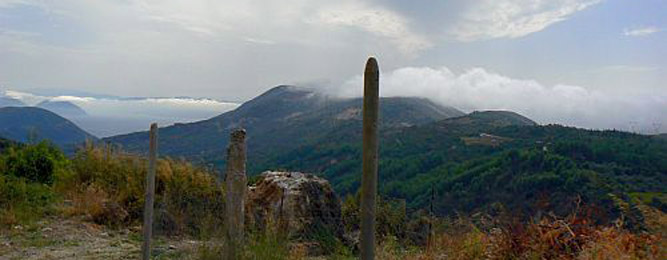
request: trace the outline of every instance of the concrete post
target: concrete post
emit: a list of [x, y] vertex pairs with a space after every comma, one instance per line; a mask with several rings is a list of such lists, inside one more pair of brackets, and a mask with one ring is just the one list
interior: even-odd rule
[[231, 133], [229, 145], [227, 151], [226, 174], [226, 202], [225, 206], [226, 210], [226, 246], [224, 254], [227, 260], [239, 259], [244, 235], [244, 202], [247, 188], [246, 165], [246, 147], [245, 140], [246, 132], [242, 128]]
[[156, 161], [157, 159], [157, 141], [158, 127], [156, 123], [150, 125], [149, 148], [149, 159], [148, 172], [146, 178], [145, 203], [144, 213], [143, 232], [142, 259], [146, 260], [150, 259], [151, 249], [151, 244], [153, 211], [155, 192]]
[[363, 121], [363, 156], [361, 194], [361, 228], [360, 247], [362, 260], [370, 260], [374, 259], [375, 251], [375, 225], [376, 205], [378, 162], [378, 128], [379, 106], [379, 71], [377, 61], [372, 57], [367, 60], [364, 77]]

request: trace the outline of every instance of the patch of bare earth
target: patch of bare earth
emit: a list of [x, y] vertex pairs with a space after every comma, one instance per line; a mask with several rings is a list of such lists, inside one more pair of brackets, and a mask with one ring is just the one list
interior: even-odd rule
[[[113, 229], [83, 221], [77, 218], [50, 218], [39, 222], [25, 226], [17, 225], [8, 229], [0, 230], [0, 259], [138, 259], [141, 251], [141, 231], [137, 228]], [[157, 259], [181, 259], [188, 258], [196, 248], [196, 241], [158, 238], [154, 242], [153, 256]]]

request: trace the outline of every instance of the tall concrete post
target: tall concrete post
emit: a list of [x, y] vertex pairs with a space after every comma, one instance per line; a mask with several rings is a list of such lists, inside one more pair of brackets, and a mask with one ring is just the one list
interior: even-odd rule
[[150, 259], [151, 249], [151, 244], [153, 212], [155, 192], [156, 161], [157, 159], [157, 141], [158, 127], [156, 123], [150, 125], [149, 148], [149, 159], [148, 172], [146, 178], [145, 203], [143, 225], [143, 236], [142, 255], [142, 259], [146, 260]]
[[224, 254], [226, 260], [240, 259], [242, 243], [244, 239], [244, 202], [247, 188], [246, 165], [246, 147], [245, 140], [246, 132], [242, 128], [231, 133], [229, 145], [227, 149], [226, 176], [225, 182], [226, 184], [226, 202], [225, 206], [226, 210], [226, 246]]
[[362, 156], [363, 162], [362, 169], [363, 171], [361, 189], [361, 228], [360, 247], [362, 260], [370, 260], [374, 259], [375, 251], [375, 225], [376, 205], [378, 162], [378, 128], [379, 106], [379, 71], [377, 61], [372, 57], [367, 60], [364, 76], [363, 122], [363, 152]]

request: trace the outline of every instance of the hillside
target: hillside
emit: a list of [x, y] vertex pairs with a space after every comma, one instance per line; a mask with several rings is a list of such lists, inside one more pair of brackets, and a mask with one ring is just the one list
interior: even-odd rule
[[25, 106], [25, 104], [19, 100], [4, 96], [0, 96], [0, 107], [10, 107], [10, 106], [14, 107], [18, 107]]
[[[247, 102], [234, 110], [204, 121], [186, 124], [178, 124], [160, 129], [160, 154], [188, 158], [200, 163], [222, 165], [228, 137], [230, 130], [243, 126], [248, 132], [248, 155], [250, 161], [255, 162], [277, 152], [293, 149], [299, 145], [337, 135], [352, 140], [361, 133], [356, 130], [361, 127], [361, 99], [340, 99], [327, 96], [310, 89], [291, 86], [278, 86]], [[381, 127], [385, 129], [399, 129], [462, 115], [463, 113], [453, 108], [440, 106], [424, 99], [412, 98], [382, 98]], [[103, 140], [120, 145], [127, 150], [137, 152], [146, 152], [148, 136], [146, 132], [141, 132], [107, 138]]]
[[76, 105], [70, 102], [66, 101], [51, 101], [47, 100], [37, 104], [37, 108], [38, 107], [48, 110], [57, 114], [64, 117], [77, 116], [84, 116], [88, 114], [83, 109]]
[[[615, 199], [631, 203], [632, 199], [641, 197], [659, 207], [666, 205], [667, 179], [667, 142], [646, 136], [614, 131], [594, 131], [553, 125], [541, 126], [522, 116], [510, 112], [486, 111], [392, 132], [384, 131], [380, 144], [379, 187], [383, 196], [404, 199], [412, 209], [429, 207], [432, 189], [435, 195], [434, 208], [437, 214], [453, 214], [457, 212], [498, 212], [500, 207], [515, 213], [535, 214], [539, 211], [553, 211], [563, 214], [571, 210], [578, 195], [585, 203], [599, 206], [609, 217], [619, 214]], [[297, 171], [318, 172], [331, 181], [337, 191], [344, 194], [354, 193], [358, 190], [361, 174], [361, 139], [351, 141], [342, 138], [330, 136], [289, 151], [277, 153], [262, 162], [258, 169], [284, 168]]]
[[[383, 98], [381, 102], [379, 189], [383, 196], [406, 200], [409, 209], [427, 208], [432, 200], [430, 190], [434, 191], [434, 209], [437, 214], [453, 214], [457, 212], [497, 212], [499, 206], [528, 215], [543, 211], [570, 212], [576, 197], [581, 196], [587, 204], [596, 205], [611, 216], [619, 215], [618, 200], [632, 204], [632, 197], [650, 201], [657, 207], [664, 207], [667, 181], [667, 142], [646, 136], [614, 131], [596, 131], [552, 125], [540, 126], [530, 119], [510, 111], [478, 111], [465, 115], [457, 110], [438, 106], [424, 99], [406, 98]], [[303, 88], [281, 86], [271, 90], [232, 111], [202, 122], [177, 125], [160, 129], [160, 154], [188, 158], [197, 163], [222, 165], [228, 132], [235, 127], [245, 127], [248, 132], [248, 171], [251, 176], [266, 170], [277, 169], [318, 173], [330, 181], [337, 192], [343, 195], [358, 191], [361, 173], [361, 99], [334, 99]], [[104, 139], [131, 151], [143, 152], [148, 138], [145, 132]]]
[[36, 107], [6, 107], [0, 109], [0, 137], [22, 142], [35, 141], [46, 139], [62, 147], [63, 146], [83, 142], [87, 139], [95, 139], [95, 137], [89, 134], [68, 120], [52, 112]]

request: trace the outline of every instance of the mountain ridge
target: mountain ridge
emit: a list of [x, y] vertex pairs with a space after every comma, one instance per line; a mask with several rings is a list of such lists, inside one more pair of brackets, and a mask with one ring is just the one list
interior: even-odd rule
[[56, 101], [46, 100], [37, 104], [36, 107], [39, 107], [48, 110], [57, 114], [64, 117], [69, 117], [86, 116], [87, 114], [85, 110], [71, 102], [67, 101]]
[[5, 96], [0, 96], [0, 107], [19, 107], [26, 106], [26, 104], [21, 101], [20, 100]]
[[21, 142], [36, 141], [44, 139], [52, 141], [55, 145], [64, 146], [83, 142], [89, 139], [96, 140], [97, 138], [78, 127], [77, 125], [61, 116], [48, 110], [36, 107], [5, 107], [0, 109], [0, 137], [1, 137]]
[[[248, 131], [248, 147], [249, 158], [256, 158], [266, 154], [268, 150], [278, 150], [292, 147], [297, 142], [306, 142], [320, 138], [330, 132], [335, 131], [357, 135], [356, 131], [350, 131], [361, 126], [361, 98], [344, 99], [331, 97], [311, 89], [287, 85], [281, 85], [270, 89], [257, 97], [244, 103], [234, 110], [222, 114], [209, 119], [192, 123], [174, 125], [160, 128], [161, 143], [161, 154], [199, 160], [201, 162], [221, 165], [229, 133], [232, 129], [242, 127]], [[381, 127], [394, 129], [426, 123], [464, 114], [456, 109], [437, 105], [424, 99], [408, 98], [381, 98]], [[117, 144], [130, 151], [144, 153], [147, 146], [147, 131], [105, 138], [104, 141]]]

